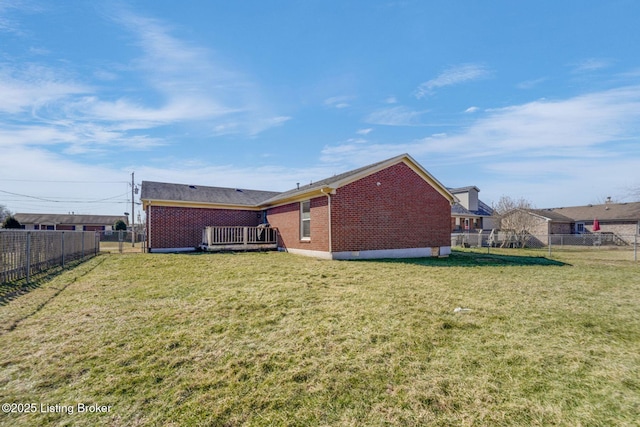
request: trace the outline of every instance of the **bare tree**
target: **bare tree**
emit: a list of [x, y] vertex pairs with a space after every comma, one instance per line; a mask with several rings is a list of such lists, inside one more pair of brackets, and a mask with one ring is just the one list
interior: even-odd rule
[[495, 223], [499, 225], [500, 229], [504, 236], [501, 246], [510, 245], [518, 247], [524, 247], [529, 237], [529, 232], [536, 223], [536, 218], [530, 214], [530, 210], [533, 209], [533, 205], [527, 200], [522, 198], [515, 200], [508, 196], [502, 196], [497, 204], [493, 204], [493, 215], [495, 219]]
[[8, 217], [12, 215], [12, 212], [3, 205], [0, 205], [0, 223], [1, 223]]

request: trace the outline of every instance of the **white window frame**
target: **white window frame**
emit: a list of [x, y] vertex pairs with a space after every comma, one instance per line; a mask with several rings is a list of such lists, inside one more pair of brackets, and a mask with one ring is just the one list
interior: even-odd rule
[[585, 227], [585, 223], [583, 222], [578, 222], [576, 223], [575, 224], [575, 233], [578, 234], [584, 234], [586, 230]]
[[[311, 240], [311, 200], [307, 200], [300, 202], [300, 240], [308, 241]], [[308, 222], [308, 234], [309, 235], [305, 236], [304, 229], [304, 224]], [[305, 212], [304, 206], [306, 203], [308, 206], [308, 212]]]

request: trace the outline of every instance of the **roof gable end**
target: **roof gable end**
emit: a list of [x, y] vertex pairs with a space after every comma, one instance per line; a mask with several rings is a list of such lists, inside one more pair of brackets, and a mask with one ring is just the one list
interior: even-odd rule
[[324, 179], [308, 185], [281, 193], [270, 199], [266, 200], [263, 204], [273, 206], [307, 198], [313, 195], [321, 194], [325, 194], [356, 181], [397, 164], [404, 163], [453, 204], [457, 200], [452, 193], [408, 154], [403, 154], [398, 156]]

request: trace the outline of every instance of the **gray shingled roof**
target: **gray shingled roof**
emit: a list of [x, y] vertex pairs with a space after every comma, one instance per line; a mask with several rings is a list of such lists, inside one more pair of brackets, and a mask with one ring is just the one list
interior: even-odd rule
[[324, 179], [283, 192], [264, 191], [193, 185], [175, 184], [146, 181], [142, 182], [141, 200], [160, 200], [211, 203], [250, 206], [257, 206], [267, 202], [273, 202], [326, 186], [354, 175], [388, 161], [384, 160], [370, 165]]
[[558, 222], [572, 222], [573, 220], [568, 217], [558, 213], [550, 209], [530, 209], [529, 212], [547, 219]]
[[[318, 189], [324, 187], [331, 187], [336, 183], [364, 171], [395, 159], [395, 158], [392, 158], [372, 164], [353, 170], [311, 183], [306, 185], [302, 185], [298, 188], [293, 189], [280, 193], [265, 201], [267, 203], [271, 203], [291, 197], [294, 197], [298, 194], [303, 194], [311, 190]], [[406, 155], [400, 155], [396, 157], [401, 158]]]
[[581, 206], [554, 208], [550, 209], [555, 213], [563, 215], [575, 221], [592, 221], [596, 218], [600, 221], [640, 221], [640, 202], [632, 202], [630, 203], [615, 203]]
[[113, 225], [116, 221], [121, 220], [128, 224], [128, 217], [124, 215], [119, 216], [103, 215], [62, 214], [23, 213], [16, 213], [14, 216], [19, 223], [24, 224], [46, 224], [91, 225]]
[[455, 203], [452, 207], [451, 212], [452, 214], [461, 215], [491, 216], [493, 214], [493, 210], [485, 203], [479, 200], [478, 201], [478, 210], [472, 211], [467, 209], [459, 203]]
[[409, 156], [406, 153], [398, 156], [324, 179], [283, 192], [260, 191], [254, 190], [179, 184], [175, 184], [146, 181], [142, 182], [141, 200], [145, 200], [197, 202], [254, 207], [268, 205], [292, 197], [325, 187], [333, 187], [342, 181], [385, 163], [391, 163]]
[[196, 185], [177, 184], [147, 181], [142, 181], [141, 199], [146, 200], [156, 200], [173, 201], [196, 202], [246, 206], [256, 206], [260, 204], [264, 201], [278, 194], [278, 192], [206, 186]]

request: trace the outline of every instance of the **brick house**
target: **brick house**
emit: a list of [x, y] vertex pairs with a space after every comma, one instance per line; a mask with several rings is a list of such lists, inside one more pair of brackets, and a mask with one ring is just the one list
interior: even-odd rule
[[75, 231], [108, 231], [113, 230], [114, 223], [121, 220], [128, 225], [128, 218], [125, 214], [121, 216], [105, 215], [63, 214], [20, 213], [19, 213], [16, 213], [14, 216], [25, 230], [52, 230]]
[[537, 226], [529, 232], [534, 235], [559, 234], [589, 234], [594, 233], [593, 227], [596, 219], [598, 220], [600, 233], [614, 235], [628, 243], [633, 241], [632, 236], [640, 234], [640, 202], [620, 203], [609, 202], [603, 204], [531, 210], [528, 212], [539, 219]]
[[[526, 211], [532, 217], [527, 229], [528, 233], [542, 244], [546, 244], [550, 235], [579, 235], [586, 236], [591, 235], [605, 237], [611, 242], [621, 244], [631, 244], [640, 232], [640, 202], [620, 203], [609, 202], [604, 204], [541, 209], [530, 209]], [[594, 224], [597, 218], [600, 230], [594, 231]]]
[[333, 259], [447, 256], [450, 252], [451, 205], [457, 200], [447, 189], [409, 155], [405, 154], [306, 185], [281, 193], [275, 192], [162, 183], [143, 181], [141, 197], [147, 218], [148, 247], [151, 252], [192, 250], [200, 245], [203, 228], [209, 226], [255, 226], [267, 222], [278, 231], [278, 248], [293, 253]]

